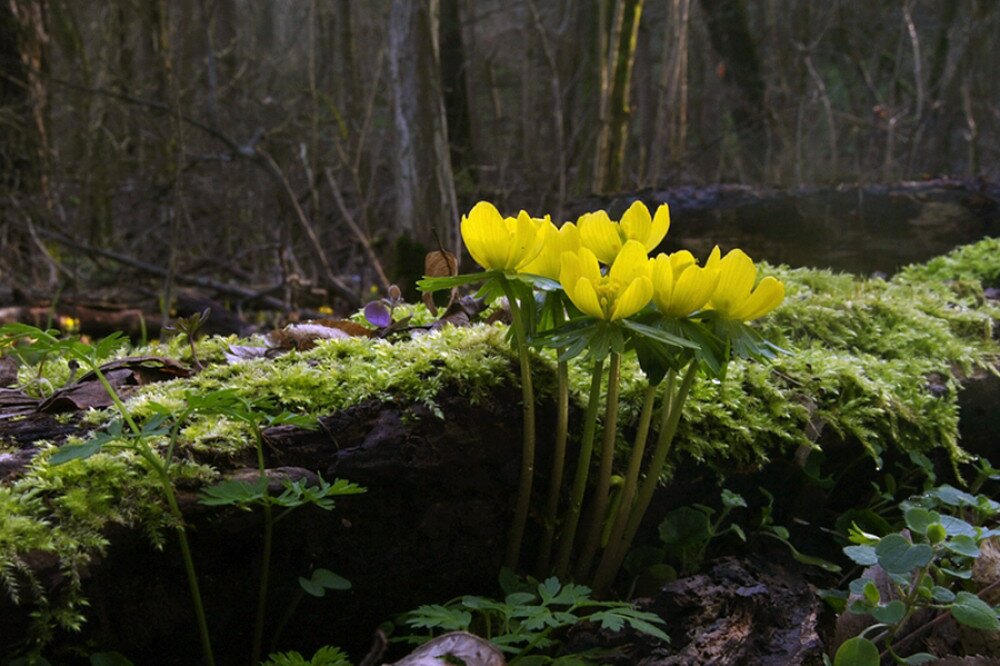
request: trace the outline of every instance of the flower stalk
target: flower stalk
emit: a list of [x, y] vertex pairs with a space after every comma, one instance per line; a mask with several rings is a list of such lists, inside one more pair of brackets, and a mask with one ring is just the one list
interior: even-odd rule
[[[618, 544], [621, 540], [632, 505], [636, 490], [655, 405], [657, 386], [651, 383], [646, 387], [635, 438], [621, 492], [617, 510], [613, 512], [609, 521], [610, 529], [605, 541], [603, 554], [594, 577], [594, 588], [600, 595], [610, 583], [609, 576], [614, 573], [611, 569]], [[667, 395], [670, 395], [674, 376], [671, 371], [667, 385]]]
[[[569, 407], [569, 392], [568, 363], [564, 361], [557, 361], [557, 409], [555, 438], [543, 527], [543, 538], [536, 564], [536, 572], [539, 578], [546, 576], [549, 572], [557, 525], [559, 501], [562, 491], [568, 435]], [[562, 324], [564, 317], [561, 305], [556, 310], [554, 325]], [[559, 348], [556, 356], [561, 356], [564, 350]]]
[[691, 360], [675, 396], [668, 391], [664, 397], [664, 412], [661, 418], [661, 427], [645, 479], [639, 489], [635, 502], [631, 508], [622, 537], [617, 544], [609, 543], [608, 548], [611, 554], [601, 581], [606, 586], [613, 580], [630, 548], [654, 494], [678, 427], [684, 404], [689, 394], [697, 375], [698, 363]]
[[560, 537], [556, 569], [556, 576], [564, 580], [568, 571], [583, 503], [588, 478], [596, 428], [597, 415], [600, 402], [600, 392], [603, 375], [603, 359], [595, 361], [593, 370], [587, 409], [584, 421], [584, 428], [575, 472], [570, 501]]
[[514, 515], [508, 539], [505, 561], [505, 566], [513, 570], [517, 569], [530, 505], [534, 472], [536, 439], [534, 394], [528, 349], [527, 334], [522, 311], [508, 278], [500, 276], [499, 281], [509, 303], [520, 367], [523, 407], [523, 433], [521, 465], [519, 485]]
[[607, 512], [611, 482], [615, 445], [617, 437], [617, 421], [619, 408], [621, 371], [621, 352], [611, 352], [608, 375], [608, 383], [599, 472], [591, 510], [592, 519], [589, 523], [584, 545], [576, 567], [577, 578], [581, 580], [588, 575], [598, 547]]

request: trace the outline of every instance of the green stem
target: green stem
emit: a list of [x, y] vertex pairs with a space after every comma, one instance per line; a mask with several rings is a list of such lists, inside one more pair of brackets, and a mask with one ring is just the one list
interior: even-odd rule
[[571, 494], [571, 498], [560, 539], [557, 561], [556, 575], [563, 580], [568, 572], [570, 558], [572, 553], [588, 477], [595, 433], [597, 416], [600, 400], [600, 391], [603, 374], [603, 359], [595, 361], [583, 432]]
[[516, 345], [519, 357], [523, 398], [523, 443], [519, 486], [514, 516], [509, 535], [505, 562], [505, 566], [513, 570], [517, 569], [525, 529], [529, 510], [533, 482], [535, 450], [535, 411], [533, 387], [527, 341], [527, 336], [520, 306], [507, 279], [501, 276], [500, 283], [508, 300], [511, 313]]
[[606, 546], [595, 574], [593, 587], [599, 594], [603, 593], [612, 581], [610, 577], [614, 572], [610, 570], [619, 543], [624, 532], [629, 512], [632, 506], [654, 409], [657, 386], [649, 384], [646, 388], [635, 439], [630, 456], [623, 487], [620, 495], [621, 499], [618, 509], [614, 514], [613, 524], [606, 542]]
[[663, 399], [669, 408], [665, 414], [655, 448], [644, 479], [635, 502], [631, 509], [623, 537], [617, 546], [609, 544], [615, 551], [608, 575], [612, 581], [631, 546], [643, 518], [658, 485], [660, 476], [671, 447], [683, 409], [684, 404], [696, 377], [698, 366], [693, 360], [689, 365], [675, 396], [671, 399], [669, 391]]
[[263, 441], [259, 426], [255, 424], [254, 429], [260, 479], [264, 486], [265, 502], [263, 506], [264, 520], [264, 529], [262, 553], [259, 581], [258, 602], [254, 627], [254, 634], [252, 646], [251, 664], [258, 664], [261, 657], [268, 591], [270, 564], [273, 540], [273, 533], [274, 523], [271, 504], [266, 500], [268, 495], [266, 469], [263, 451]]
[[577, 563], [576, 574], [578, 580], [583, 580], [589, 573], [601, 539], [601, 535], [606, 518], [617, 434], [617, 422], [619, 407], [621, 370], [621, 352], [612, 352], [610, 357], [605, 417], [604, 422], [599, 473], [592, 508], [592, 519], [589, 525], [582, 553]]
[[270, 504], [264, 504], [264, 532], [262, 556], [259, 579], [258, 604], [255, 623], [251, 663], [256, 665], [260, 662], [262, 647], [264, 626], [266, 615], [267, 598], [269, 581], [269, 575], [273, 538], [273, 523], [271, 515], [271, 508]]
[[[556, 430], [552, 464], [550, 475], [547, 502], [544, 518], [544, 534], [536, 565], [536, 575], [541, 578], [548, 574], [555, 537], [559, 501], [562, 490], [568, 434], [569, 397], [568, 374], [568, 364], [561, 360], [557, 366], [558, 387], [557, 392], [557, 411]], [[562, 354], [561, 348], [556, 354]]]
[[141, 431], [115, 390], [110, 384], [103, 372], [101, 371], [98, 363], [94, 362], [91, 367], [99, 381], [111, 399], [116, 408], [134, 434], [138, 435]]
[[149, 459], [162, 483], [170, 511], [177, 523], [176, 529], [190, 593], [195, 610], [196, 619], [205, 662], [207, 666], [214, 666], [215, 662], [205, 611], [191, 551], [184, 524], [184, 518], [177, 501], [173, 486], [165, 468], [153, 459]]

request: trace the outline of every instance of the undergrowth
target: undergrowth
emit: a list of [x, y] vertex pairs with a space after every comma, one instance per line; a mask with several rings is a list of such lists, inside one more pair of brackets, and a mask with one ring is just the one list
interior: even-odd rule
[[[790, 351], [770, 364], [731, 363], [726, 380], [699, 382], [686, 405], [677, 447], [691, 458], [721, 467], [757, 465], [797, 447], [814, 445], [807, 434], [816, 424], [859, 442], [877, 462], [890, 446], [898, 446], [919, 461], [933, 449], [944, 448], [955, 464], [965, 458], [958, 441], [957, 393], [962, 375], [993, 368], [1000, 350], [994, 338], [994, 320], [1000, 317], [996, 302], [984, 298], [983, 288], [1000, 278], [1000, 241], [986, 240], [921, 265], [908, 267], [891, 280], [860, 280], [850, 275], [810, 269], [764, 268], [788, 285], [786, 303], [761, 325], [764, 336]], [[208, 368], [192, 378], [145, 386], [127, 405], [139, 422], [151, 416], [153, 402], [180, 407], [186, 391], [228, 388], [250, 399], [270, 398], [278, 409], [319, 417], [371, 399], [425, 404], [442, 417], [437, 401], [443, 389], [455, 389], [471, 403], [493, 399], [496, 385], [514, 382], [515, 360], [501, 325], [478, 325], [423, 334], [401, 342], [362, 338], [323, 341], [313, 350], [225, 365], [221, 358], [231, 344], [256, 344], [231, 338], [210, 338], [199, 342], [198, 354]], [[110, 525], [143, 526], [158, 547], [168, 520], [154, 483], [126, 452], [115, 452], [52, 468], [41, 454], [17, 478], [0, 484], [0, 589], [16, 602], [28, 599], [37, 610], [32, 639], [43, 644], [53, 626], [79, 627], [86, 603], [79, 591], [80, 570], [106, 547], [105, 532]], [[218, 473], [194, 462], [200, 452], [233, 454], [254, 445], [245, 424], [216, 417], [193, 420], [182, 434], [185, 452], [173, 473], [206, 482]], [[29, 553], [56, 556], [68, 583], [59, 599], [43, 600], [25, 559]], [[635, 364], [623, 364], [621, 421], [635, 422], [645, 383]], [[21, 381], [43, 379], [54, 387], [67, 378], [64, 363], [49, 361], [48, 368], [22, 367]], [[574, 366], [570, 386], [578, 404], [588, 392], [588, 368]], [[133, 352], [187, 358], [185, 347], [177, 343], [152, 345]], [[537, 386], [544, 401], [551, 395], [555, 384], [544, 379]], [[92, 412], [87, 419], [94, 424], [108, 420], [107, 412]], [[535, 366], [554, 365], [552, 357], [540, 353]], [[936, 390], [927, 386], [933, 376]]]

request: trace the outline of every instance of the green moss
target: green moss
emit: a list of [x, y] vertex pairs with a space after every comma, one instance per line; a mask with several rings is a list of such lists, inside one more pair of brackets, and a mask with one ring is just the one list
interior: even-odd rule
[[[811, 423], [859, 441], [876, 460], [892, 445], [917, 455], [944, 448], [956, 462], [964, 456], [958, 445], [957, 375], [992, 364], [1000, 352], [992, 334], [998, 308], [983, 297], [982, 281], [1000, 276], [998, 242], [990, 240], [955, 251], [922, 267], [910, 267], [891, 280], [863, 280], [829, 271], [764, 267], [787, 283], [787, 303], [759, 324], [763, 333], [791, 352], [770, 363], [733, 363], [725, 380], [697, 382], [682, 422], [678, 447], [686, 455], [719, 467], [752, 466], [811, 443], [806, 434]], [[498, 384], [515, 382], [515, 360], [500, 324], [430, 332], [399, 343], [363, 338], [324, 341], [311, 351], [227, 365], [219, 361], [235, 338], [211, 338], [198, 342], [199, 357], [215, 363], [192, 378], [145, 386], [127, 404], [139, 421], [152, 415], [152, 401], [180, 408], [186, 392], [230, 388], [249, 399], [270, 398], [278, 409], [320, 416], [372, 399], [425, 403], [435, 410], [442, 390], [457, 391], [471, 403], [491, 399]], [[127, 451], [116, 450], [52, 469], [41, 454], [16, 481], [0, 485], [0, 587], [15, 598], [33, 584], [26, 572], [25, 557], [31, 552], [55, 554], [70, 584], [60, 598], [37, 603], [36, 639], [43, 641], [52, 626], [72, 627], [83, 621], [78, 572], [105, 547], [104, 531], [112, 524], [144, 527], [156, 545], [162, 543], [168, 523], [160, 491], [138, 461]], [[235, 453], [252, 445], [243, 425], [215, 417], [193, 420], [184, 431], [182, 445], [189, 452]], [[633, 360], [623, 364], [621, 420], [626, 425], [636, 420], [645, 382]], [[535, 355], [538, 392], [543, 398], [554, 391], [551, 353]], [[573, 395], [582, 405], [589, 382], [589, 369], [573, 364], [571, 375]], [[139, 352], [187, 358], [187, 344], [177, 340], [147, 347]], [[185, 461], [173, 473], [202, 480], [212, 479], [213, 470]], [[928, 375], [936, 375], [947, 390], [938, 398], [924, 386]], [[109, 411], [92, 411], [85, 419], [94, 424], [109, 420]]]

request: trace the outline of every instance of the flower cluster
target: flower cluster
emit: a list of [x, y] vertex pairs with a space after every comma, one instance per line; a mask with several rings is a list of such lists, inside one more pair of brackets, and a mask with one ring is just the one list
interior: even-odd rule
[[558, 281], [571, 302], [583, 313], [598, 320], [615, 321], [635, 315], [652, 302], [661, 314], [677, 319], [701, 312], [713, 311], [717, 317], [743, 322], [762, 317], [783, 302], [784, 284], [770, 276], [757, 283], [757, 268], [745, 253], [737, 248], [723, 256], [717, 246], [702, 267], [688, 250], [647, 257], [662, 242], [670, 227], [669, 207], [661, 204], [652, 216], [646, 206], [637, 200], [618, 221], [611, 220], [606, 211], [589, 212], [557, 229], [549, 218], [533, 218], [523, 210], [517, 217], [504, 218], [492, 204], [480, 201], [461, 221], [461, 233], [471, 256], [482, 268], [540, 276]]
[[[468, 252], [486, 272], [425, 279], [418, 284], [427, 292], [480, 282], [483, 298], [506, 295], [511, 317], [511, 339], [518, 352], [523, 400], [523, 437], [520, 479], [505, 564], [516, 569], [529, 516], [535, 470], [536, 429], [534, 392], [529, 347], [543, 346], [557, 349], [558, 404], [548, 494], [542, 522], [543, 535], [536, 566], [539, 576], [553, 570], [561, 578], [572, 572], [577, 579], [593, 579], [595, 589], [606, 590], [624, 561], [665, 466], [684, 403], [699, 372], [722, 378], [731, 357], [767, 358], [777, 349], [745, 323], [775, 309], [784, 299], [784, 286], [772, 276], [759, 280], [754, 262], [738, 248], [723, 256], [717, 246], [701, 266], [689, 250], [651, 256], [670, 229], [669, 207], [662, 205], [652, 214], [641, 202], [633, 203], [617, 222], [604, 211], [591, 212], [558, 228], [549, 217], [535, 218], [522, 210], [516, 217], [504, 217], [491, 203], [479, 202], [461, 221], [461, 232]], [[611, 503], [622, 357], [634, 353], [648, 381], [641, 416], [615, 505]], [[570, 419], [567, 363], [585, 352], [593, 376], [579, 441], [575, 470], [568, 495], [562, 492]], [[651, 456], [645, 450], [657, 398], [661, 401], [660, 420]], [[602, 385], [606, 387], [600, 447], [595, 446]], [[595, 482], [590, 485], [591, 459], [596, 455], [600, 461]], [[581, 524], [582, 508], [589, 493], [589, 518]]]

